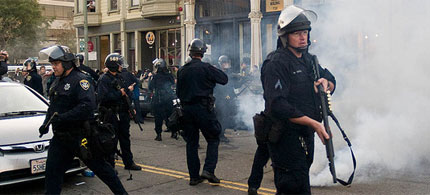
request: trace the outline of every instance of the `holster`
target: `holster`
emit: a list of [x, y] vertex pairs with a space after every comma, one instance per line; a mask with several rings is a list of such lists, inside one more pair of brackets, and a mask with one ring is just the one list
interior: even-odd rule
[[269, 117], [264, 114], [264, 112], [260, 112], [260, 113], [255, 114], [253, 118], [254, 128], [254, 135], [257, 141], [257, 143], [266, 142], [268, 141], [269, 133], [272, 126], [272, 122]]

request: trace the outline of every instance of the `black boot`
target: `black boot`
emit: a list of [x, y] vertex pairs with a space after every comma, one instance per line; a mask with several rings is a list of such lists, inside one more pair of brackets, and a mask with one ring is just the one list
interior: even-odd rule
[[201, 178], [206, 179], [211, 183], [220, 183], [220, 180], [213, 174], [215, 173], [211, 173], [205, 170], [204, 169], [201, 175]]
[[158, 141], [162, 141], [161, 134], [157, 134], [156, 138], [154, 140]]

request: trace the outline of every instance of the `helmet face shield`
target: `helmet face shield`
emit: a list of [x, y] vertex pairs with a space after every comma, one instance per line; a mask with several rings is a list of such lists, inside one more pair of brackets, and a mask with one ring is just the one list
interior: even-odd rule
[[64, 46], [54, 45], [56, 46], [53, 46], [43, 49], [39, 52], [39, 56], [44, 59], [48, 58], [51, 60], [59, 60], [63, 61], [66, 56], [66, 53], [70, 53], [70, 49], [68, 47]]
[[314, 11], [310, 10], [305, 10], [299, 7], [292, 5], [287, 7], [281, 12], [281, 13], [278, 20], [278, 36], [282, 36], [282, 31], [280, 30], [284, 28], [288, 25], [298, 16], [302, 14], [312, 23], [316, 21], [317, 19], [317, 15]]

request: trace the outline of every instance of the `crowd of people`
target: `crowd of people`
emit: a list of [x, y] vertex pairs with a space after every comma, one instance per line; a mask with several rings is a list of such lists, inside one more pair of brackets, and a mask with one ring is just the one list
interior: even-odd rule
[[[312, 61], [313, 55], [308, 53], [311, 27], [310, 15], [315, 13], [292, 5], [282, 10], [278, 24], [278, 48], [268, 55], [261, 68], [261, 75], [257, 66], [251, 67], [249, 58], [242, 58], [239, 73], [233, 72], [230, 58], [226, 55], [219, 56], [217, 64], [211, 64], [209, 59], [205, 58], [207, 46], [201, 39], [195, 39], [188, 45], [189, 59], [182, 67], [168, 65], [164, 59], [156, 59], [153, 63], [155, 71], [146, 70], [135, 72], [128, 72], [128, 66], [121, 55], [117, 53], [110, 54], [105, 58], [104, 70], [94, 70], [83, 64], [84, 59], [82, 55], [74, 55], [66, 46], [53, 46], [40, 51], [48, 57], [54, 71], [47, 71], [43, 65], [37, 70], [37, 58], [30, 58], [25, 61], [22, 68], [9, 75], [10, 79], [27, 85], [51, 100], [45, 121], [39, 129], [40, 135], [47, 134], [50, 121], [54, 134], [49, 148], [46, 172], [46, 194], [60, 194], [64, 172], [73, 157], [77, 156], [116, 194], [127, 194], [117, 175], [115, 167], [115, 155], [120, 155], [127, 170], [142, 170], [134, 161], [131, 150], [130, 133], [130, 122], [133, 116], [137, 114], [135, 122], [140, 123], [144, 122], [139, 105], [139, 88], [147, 88], [152, 94], [152, 110], [155, 120], [156, 141], [162, 141], [163, 123], [169, 127], [169, 117], [173, 112], [173, 100], [179, 99], [181, 105], [179, 121], [182, 136], [186, 142], [186, 156], [191, 185], [197, 185], [205, 179], [212, 183], [221, 183], [215, 175], [215, 171], [218, 160], [218, 149], [220, 142], [229, 142], [224, 133], [226, 129], [235, 129], [239, 124], [232, 119], [236, 115], [237, 99], [250, 80], [260, 80], [264, 91], [265, 109], [262, 113], [265, 117], [264, 129], [268, 129], [267, 140], [256, 139], [258, 146], [248, 182], [250, 194], [257, 194], [263, 175], [263, 168], [270, 158], [274, 172], [274, 178], [277, 194], [310, 194], [309, 169], [313, 161], [314, 143], [314, 131], [323, 142], [329, 137], [322, 124], [316, 86], [322, 85], [324, 90], [333, 93], [336, 82], [335, 77], [327, 70]], [[91, 141], [93, 130], [103, 128], [114, 132], [114, 138], [102, 144], [113, 142], [101, 152], [82, 148], [83, 140], [88, 137]], [[202, 174], [200, 174], [200, 161], [198, 153], [200, 131], [208, 143]], [[170, 129], [172, 138], [178, 139], [178, 131]], [[0, 57], [3, 66], [7, 53], [2, 51]], [[321, 74], [321, 79], [315, 76], [316, 67]], [[98, 119], [93, 113], [98, 112]], [[116, 150], [119, 143], [120, 150]]]

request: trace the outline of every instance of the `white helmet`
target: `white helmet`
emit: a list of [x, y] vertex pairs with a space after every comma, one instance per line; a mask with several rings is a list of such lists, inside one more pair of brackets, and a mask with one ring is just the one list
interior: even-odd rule
[[291, 5], [282, 10], [282, 11], [279, 17], [278, 22], [278, 36], [281, 36], [287, 33], [293, 32], [299, 30], [310, 30], [310, 24], [311, 22], [315, 22], [317, 19], [317, 15], [314, 11], [310, 10], [305, 10], [301, 8], [294, 5]]

